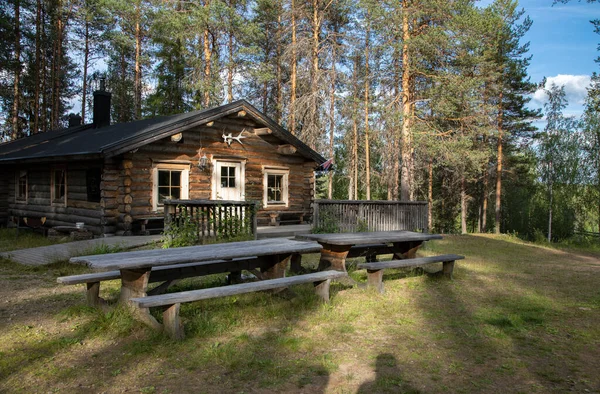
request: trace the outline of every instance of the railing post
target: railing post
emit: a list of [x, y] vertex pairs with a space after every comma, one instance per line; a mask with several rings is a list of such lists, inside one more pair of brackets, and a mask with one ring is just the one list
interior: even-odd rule
[[258, 202], [256, 202], [250, 207], [252, 218], [252, 231], [253, 237], [256, 241], [257, 237], [257, 218], [258, 206]]
[[174, 216], [176, 207], [165, 201], [164, 206], [164, 230], [167, 232], [169, 228]]

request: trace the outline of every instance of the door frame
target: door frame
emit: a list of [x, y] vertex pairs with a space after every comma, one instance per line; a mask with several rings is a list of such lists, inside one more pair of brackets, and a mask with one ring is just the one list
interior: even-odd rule
[[[245, 170], [246, 160], [222, 159], [212, 159], [212, 164], [213, 172], [212, 170], [211, 189], [211, 200], [217, 200], [217, 188], [220, 183], [220, 174], [218, 174], [218, 164], [234, 164], [240, 166], [239, 177], [239, 181], [241, 198], [240, 201], [245, 201]], [[238, 181], [238, 177], [236, 175], [236, 181]]]

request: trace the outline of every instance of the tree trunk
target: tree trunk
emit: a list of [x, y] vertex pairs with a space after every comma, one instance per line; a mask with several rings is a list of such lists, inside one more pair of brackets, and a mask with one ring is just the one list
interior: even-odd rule
[[483, 199], [482, 203], [481, 224], [480, 231], [484, 233], [487, 232], [487, 218], [488, 204], [489, 182], [489, 172], [487, 162], [484, 170], [483, 185]]
[[428, 231], [432, 231], [433, 227], [432, 224], [433, 202], [433, 161], [434, 160], [430, 159], [428, 165], [428, 221]]
[[281, 4], [279, 1], [278, 6], [278, 18], [276, 40], [276, 98], [275, 119], [276, 123], [280, 123], [281, 119], [283, 99], [282, 79], [281, 48], [282, 43], [281, 41], [282, 19], [282, 13]]
[[[399, 133], [397, 129], [398, 125], [395, 120], [392, 126], [392, 156], [393, 169], [391, 191], [392, 189], [391, 198], [393, 200], [398, 200], [399, 196], [399, 175], [400, 171], [399, 152], [400, 143], [399, 138]], [[395, 101], [394, 106], [395, 112], [399, 112], [397, 101], [400, 96], [400, 80], [401, 78], [399, 52], [396, 45], [394, 52], [393, 66], [394, 72], [394, 99]]]
[[297, 47], [296, 31], [295, 0], [291, 0], [291, 11], [292, 39], [291, 43], [292, 47], [291, 73], [290, 77], [291, 81], [290, 102], [289, 111], [289, 122], [288, 129], [294, 136], [296, 127], [295, 122], [295, 110], [296, 90], [297, 68]]
[[[549, 189], [549, 206], [548, 227], [548, 232], [547, 236], [548, 242], [552, 242], [552, 225], [553, 203], [553, 182], [554, 181], [550, 180]], [[550, 163], [550, 168], [551, 168], [550, 172], [552, 175], [552, 163]]]
[[35, 71], [34, 104], [34, 126], [32, 132], [35, 134], [39, 132], [40, 100], [40, 86], [41, 60], [41, 32], [42, 4], [41, 0], [37, 0], [36, 13], [36, 26], [35, 49]]
[[[227, 102], [229, 103], [233, 101], [233, 83], [234, 63], [233, 54], [234, 56], [233, 39], [233, 33], [231, 30], [228, 35], [228, 53], [229, 57], [227, 81]], [[230, 29], [234, 29], [231, 26]]]
[[[332, 158], [334, 157], [334, 143], [335, 121], [335, 102], [336, 80], [336, 37], [334, 37], [332, 48], [332, 69], [331, 84], [330, 107], [330, 124], [329, 147], [329, 157]], [[328, 177], [328, 199], [332, 199], [333, 189], [333, 172], [329, 170]]]
[[20, 0], [15, 0], [14, 8], [15, 12], [14, 19], [15, 17], [15, 55], [14, 90], [12, 129], [12, 141], [18, 138], [20, 134], [19, 122], [20, 98], [20, 94], [19, 90], [21, 69], [21, 63], [20, 59], [21, 55], [21, 46], [20, 42], [21, 38], [20, 29]]
[[142, 35], [140, 23], [141, 23], [141, 0], [136, 1], [135, 40], [135, 65], [134, 88], [134, 98], [135, 118], [136, 120], [141, 119], [142, 95], [142, 81], [141, 58]]
[[464, 175], [461, 175], [461, 233], [466, 235], [467, 231], [467, 225], [466, 221], [467, 211], [467, 201], [466, 190], [465, 179]]
[[319, 137], [318, 133], [319, 129], [319, 108], [317, 99], [319, 88], [319, 51], [320, 39], [319, 35], [320, 31], [320, 22], [318, 14], [319, 0], [312, 0], [313, 9], [312, 28], [313, 32], [311, 54], [312, 71], [311, 74], [311, 92], [310, 119], [310, 134], [305, 139], [310, 147], [313, 149], [317, 149], [317, 141]]
[[85, 39], [84, 50], [84, 56], [83, 75], [82, 98], [81, 111], [82, 123], [85, 124], [86, 114], [86, 109], [87, 87], [87, 78], [89, 59], [89, 23], [87, 20], [87, 16], [86, 14], [85, 30], [85, 34], [84, 41]]
[[58, 129], [60, 117], [60, 92], [61, 84], [62, 54], [63, 32], [63, 25], [62, 4], [60, 0], [58, 0], [56, 7], [56, 38], [54, 44], [53, 72], [52, 79], [53, 82], [52, 87], [52, 99], [51, 122], [51, 129]]
[[412, 151], [411, 118], [411, 99], [410, 84], [411, 70], [410, 57], [408, 43], [410, 39], [410, 29], [408, 17], [408, 0], [403, 0], [402, 4], [403, 12], [403, 20], [402, 24], [403, 38], [402, 65], [402, 121], [401, 138], [402, 142], [401, 153], [402, 164], [401, 177], [401, 200], [407, 201], [410, 200], [411, 191], [412, 187], [411, 183], [412, 175]]
[[504, 94], [500, 93], [499, 101], [498, 124], [498, 131], [497, 154], [497, 166], [496, 189], [495, 214], [495, 233], [500, 235], [501, 209], [501, 188], [502, 184], [503, 150], [503, 113], [502, 100]]
[[368, 19], [369, 19], [369, 13], [367, 10], [367, 21], [365, 41], [365, 91], [364, 95], [365, 115], [365, 170], [366, 192], [366, 199], [371, 200], [371, 191], [370, 168], [370, 152], [369, 129], [369, 77], [370, 79], [369, 71], [370, 27]]
[[[204, 108], [208, 108], [210, 105], [210, 98], [211, 94], [210, 90], [212, 84], [211, 79], [211, 56], [212, 54], [210, 46], [209, 37], [209, 31], [208, 20], [203, 32], [204, 63], [204, 90], [203, 94], [204, 98]], [[204, 6], [208, 15], [210, 4], [210, 0], [206, 0]]]

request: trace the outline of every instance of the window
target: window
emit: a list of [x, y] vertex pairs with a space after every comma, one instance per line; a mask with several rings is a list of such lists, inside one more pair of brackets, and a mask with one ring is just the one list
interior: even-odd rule
[[100, 202], [101, 198], [101, 191], [100, 187], [101, 181], [101, 168], [94, 168], [86, 170], [86, 178], [87, 200], [89, 202]]
[[161, 204], [164, 200], [169, 199], [181, 199], [181, 177], [182, 171], [174, 170], [164, 170], [158, 169], [158, 203]]
[[52, 204], [66, 205], [66, 170], [63, 166], [63, 168], [56, 168], [52, 170], [51, 187], [51, 198]]
[[289, 170], [281, 168], [264, 168], [264, 195], [263, 202], [264, 206], [288, 206], [288, 180]]
[[190, 165], [178, 164], [158, 163], [153, 169], [153, 199], [152, 203], [154, 212], [162, 208], [164, 200], [173, 199], [187, 199], [189, 194], [189, 173]]
[[27, 201], [28, 193], [28, 183], [27, 170], [22, 170], [17, 174], [16, 183], [16, 201]]
[[222, 166], [221, 169], [221, 173], [220, 178], [221, 188], [235, 188], [236, 186], [236, 172], [235, 174], [236, 167], [234, 166]]
[[282, 194], [283, 188], [282, 186], [283, 182], [283, 175], [277, 174], [272, 175], [270, 173], [267, 177], [267, 199], [268, 203], [279, 203], [283, 202]]

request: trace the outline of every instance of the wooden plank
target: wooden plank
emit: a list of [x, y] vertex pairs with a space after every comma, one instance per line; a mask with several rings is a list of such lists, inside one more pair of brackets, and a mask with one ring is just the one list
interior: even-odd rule
[[100, 270], [131, 269], [150, 267], [165, 265], [198, 262], [213, 260], [241, 258], [249, 256], [264, 256], [277, 254], [298, 253], [317, 253], [321, 251], [322, 246], [314, 242], [305, 242], [276, 238], [253, 241], [248, 241], [185, 247], [179, 248], [150, 250], [118, 253], [105, 255], [82, 256], [70, 258], [71, 263], [84, 264], [94, 269]]
[[460, 260], [466, 258], [463, 256], [451, 254], [444, 255], [426, 257], [409, 259], [408, 259], [379, 262], [361, 263], [357, 265], [357, 268], [372, 270], [379, 270], [391, 268], [400, 268], [413, 267], [442, 262]]
[[244, 283], [235, 285], [174, 293], [153, 296], [133, 298], [129, 301], [141, 308], [146, 308], [169, 305], [173, 305], [179, 303], [190, 302], [213, 298], [224, 297], [252, 292], [261, 291], [290, 286], [304, 283], [321, 282], [331, 279], [343, 278], [347, 276], [346, 272], [332, 271], [322, 271], [314, 273], [284, 278], [273, 279], [255, 282]]
[[415, 241], [424, 241], [436, 239], [442, 239], [442, 235], [412, 232], [408, 231], [387, 231], [385, 232], [371, 232], [349, 233], [317, 234], [304, 234], [296, 236], [296, 239], [314, 240], [322, 243], [326, 243], [334, 245], [358, 245], [378, 243], [404, 242]]

